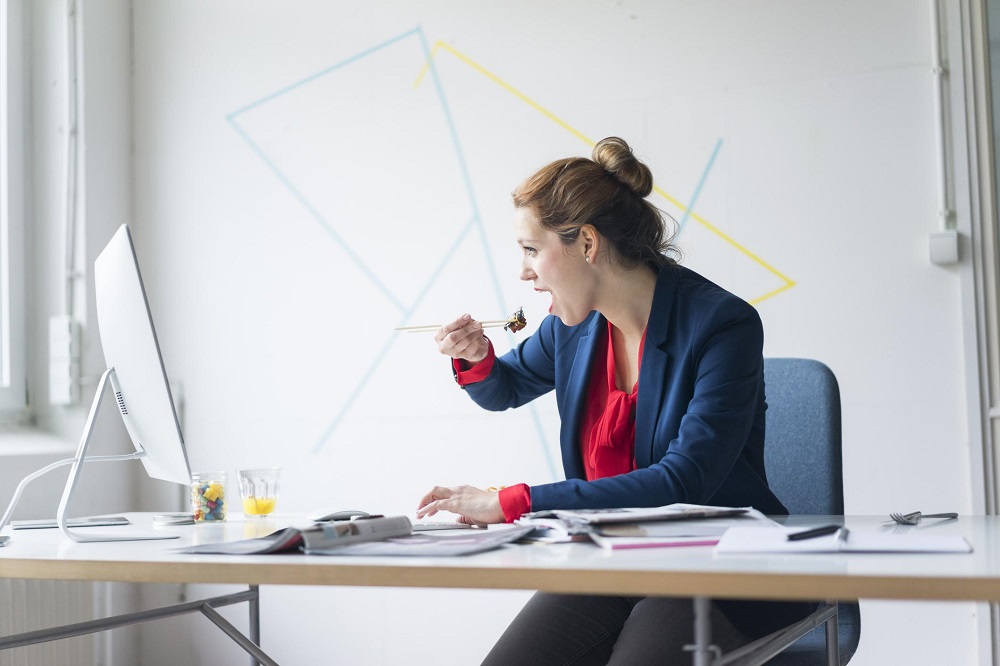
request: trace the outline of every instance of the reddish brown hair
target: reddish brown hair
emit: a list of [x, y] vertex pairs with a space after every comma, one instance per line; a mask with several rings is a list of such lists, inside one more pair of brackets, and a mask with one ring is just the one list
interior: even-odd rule
[[645, 199], [652, 191], [653, 181], [650, 169], [637, 159], [626, 142], [618, 137], [609, 137], [595, 144], [591, 159], [580, 157], [557, 160], [538, 170], [516, 189], [512, 195], [515, 206], [531, 208], [537, 215], [541, 226], [558, 234], [566, 244], [575, 242], [582, 225], [591, 224], [613, 246], [615, 258], [628, 268], [644, 263], [657, 267], [675, 263], [671, 256], [679, 253], [665, 227], [663, 214]]

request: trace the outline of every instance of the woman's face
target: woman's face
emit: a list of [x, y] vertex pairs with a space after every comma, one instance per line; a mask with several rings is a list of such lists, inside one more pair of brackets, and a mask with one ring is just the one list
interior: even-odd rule
[[579, 238], [572, 244], [566, 245], [556, 233], [542, 228], [534, 211], [529, 208], [516, 208], [515, 225], [517, 242], [523, 252], [520, 279], [532, 282], [536, 292], [549, 293], [552, 298], [549, 313], [558, 317], [565, 324], [571, 326], [581, 323], [593, 309], [594, 272], [586, 261], [583, 241]]

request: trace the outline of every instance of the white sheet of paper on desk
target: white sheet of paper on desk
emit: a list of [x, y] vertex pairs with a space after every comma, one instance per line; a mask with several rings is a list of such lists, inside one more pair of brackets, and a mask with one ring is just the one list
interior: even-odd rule
[[712, 546], [717, 544], [720, 538], [719, 536], [662, 536], [640, 537], [606, 537], [595, 533], [590, 535], [590, 539], [597, 545], [606, 550], [610, 551], [655, 548]]
[[973, 551], [970, 545], [962, 536], [946, 535], [876, 533], [851, 529], [846, 542], [839, 542], [836, 534], [816, 538], [793, 541], [787, 539], [788, 534], [802, 529], [777, 528], [769, 529], [735, 527], [727, 530], [713, 551], [718, 554], [726, 554], [863, 553], [968, 553]]

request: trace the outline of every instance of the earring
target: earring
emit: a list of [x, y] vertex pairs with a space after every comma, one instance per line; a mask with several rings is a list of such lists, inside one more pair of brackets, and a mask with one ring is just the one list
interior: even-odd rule
[[585, 255], [585, 262], [589, 263], [590, 262], [590, 258], [589, 255]]

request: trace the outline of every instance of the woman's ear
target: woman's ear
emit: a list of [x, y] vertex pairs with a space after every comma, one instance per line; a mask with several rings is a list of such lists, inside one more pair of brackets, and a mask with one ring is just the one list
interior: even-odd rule
[[595, 263], [600, 246], [600, 236], [594, 226], [589, 224], [584, 224], [580, 229], [578, 237], [580, 239], [584, 253], [585, 260], [589, 263]]

